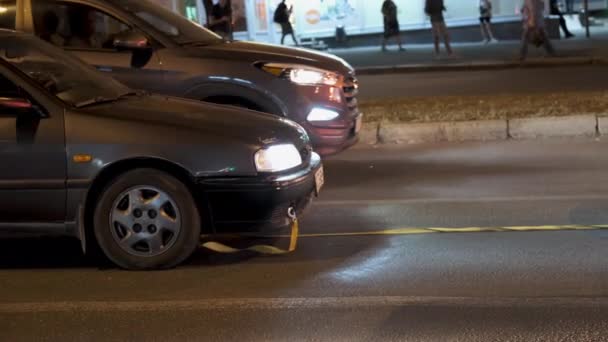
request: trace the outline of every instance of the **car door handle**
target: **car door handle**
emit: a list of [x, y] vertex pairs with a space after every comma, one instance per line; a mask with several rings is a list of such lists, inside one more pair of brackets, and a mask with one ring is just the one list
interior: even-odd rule
[[113, 68], [109, 66], [96, 66], [96, 68], [98, 71], [105, 72], [112, 72], [113, 70]]

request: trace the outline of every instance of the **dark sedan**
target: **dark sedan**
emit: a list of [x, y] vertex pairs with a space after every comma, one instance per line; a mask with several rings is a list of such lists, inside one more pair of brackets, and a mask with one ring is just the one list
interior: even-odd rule
[[298, 125], [288, 120], [248, 110], [137, 92], [98, 72], [60, 50], [31, 36], [10, 31], [0, 31], [0, 231], [15, 233], [40, 232], [74, 236], [99, 247], [117, 265], [130, 269], [169, 268], [185, 260], [197, 248], [201, 232], [213, 233], [231, 228], [238, 230], [275, 228], [285, 224], [288, 210], [302, 211], [323, 184], [321, 157], [312, 151], [307, 133]]

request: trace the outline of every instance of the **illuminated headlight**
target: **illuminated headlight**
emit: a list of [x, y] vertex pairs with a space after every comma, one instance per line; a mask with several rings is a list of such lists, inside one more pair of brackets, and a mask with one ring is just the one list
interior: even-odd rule
[[337, 84], [339, 80], [339, 76], [333, 72], [329, 72], [321, 70], [307, 69], [294, 69], [290, 71], [290, 78], [292, 82], [303, 85], [317, 85], [321, 84], [326, 85], [333, 86]]
[[321, 108], [313, 108], [309, 114], [308, 113], [307, 120], [310, 121], [329, 121], [335, 119], [339, 117], [339, 113], [335, 111], [327, 109]]
[[337, 73], [321, 69], [299, 65], [295, 65], [274, 63], [269, 63], [260, 65], [261, 69], [278, 77], [286, 78], [295, 83], [301, 85], [323, 85], [334, 86], [338, 84], [340, 80], [340, 76]]
[[259, 150], [255, 155], [255, 163], [256, 167], [259, 172], [278, 172], [290, 169], [299, 166], [302, 162], [301, 155], [295, 146], [291, 144], [283, 144], [279, 145], [272, 145]]

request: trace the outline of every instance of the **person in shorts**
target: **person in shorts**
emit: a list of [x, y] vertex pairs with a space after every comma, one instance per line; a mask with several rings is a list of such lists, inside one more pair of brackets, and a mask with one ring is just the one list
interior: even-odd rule
[[479, 17], [480, 23], [481, 31], [483, 39], [486, 44], [491, 43], [497, 42], [493, 34], [491, 26], [492, 12], [492, 5], [491, 0], [480, 0], [479, 8], [480, 12], [480, 19]]
[[440, 38], [443, 37], [445, 46], [447, 51], [450, 56], [454, 55], [450, 44], [450, 39], [446, 24], [444, 18], [443, 13], [446, 9], [443, 0], [426, 0], [425, 7], [425, 13], [429, 16], [432, 26], [432, 32], [434, 40], [435, 51], [435, 55], [437, 58], [440, 54]]

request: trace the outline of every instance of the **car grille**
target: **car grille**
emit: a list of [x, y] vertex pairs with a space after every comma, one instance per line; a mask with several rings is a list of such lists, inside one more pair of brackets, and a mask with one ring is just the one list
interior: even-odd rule
[[358, 86], [359, 88], [358, 81], [353, 73], [352, 75], [346, 77], [344, 81], [343, 88], [344, 95], [348, 108], [350, 112], [353, 116], [358, 114], [358, 103], [357, 99], [358, 91]]

